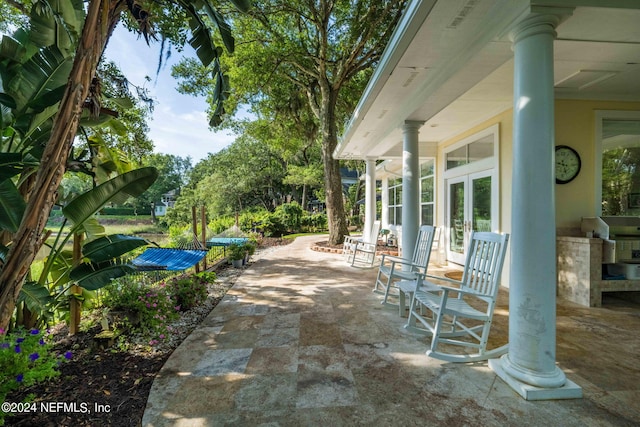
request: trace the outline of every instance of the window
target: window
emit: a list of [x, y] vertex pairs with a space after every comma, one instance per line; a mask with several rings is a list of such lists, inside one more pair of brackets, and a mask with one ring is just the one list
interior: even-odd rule
[[420, 182], [421, 202], [420, 206], [421, 212], [421, 225], [434, 225], [434, 184], [435, 180], [434, 176], [435, 164], [434, 160], [429, 160], [421, 165]]
[[[431, 159], [421, 164], [420, 169], [420, 221], [421, 225], [434, 225], [435, 199], [435, 179], [434, 175], [435, 171], [435, 161]], [[402, 225], [402, 178], [390, 178], [388, 182], [388, 210], [389, 216], [388, 220], [390, 225]]]
[[634, 112], [619, 113], [611, 112], [610, 118], [603, 117], [601, 121], [601, 152], [602, 156], [601, 173], [602, 181], [601, 192], [601, 207], [603, 216], [640, 216], [640, 112], [637, 119], [632, 118]]
[[485, 159], [490, 158], [494, 156], [494, 134], [490, 133], [474, 141], [446, 153], [446, 170], [450, 170], [455, 168]]
[[389, 180], [389, 189], [388, 187], [389, 195], [389, 224], [400, 225], [402, 224], [402, 179], [398, 178]]

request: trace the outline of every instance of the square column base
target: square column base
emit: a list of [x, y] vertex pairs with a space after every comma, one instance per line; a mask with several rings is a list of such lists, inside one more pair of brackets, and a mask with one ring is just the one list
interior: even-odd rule
[[567, 379], [565, 384], [561, 387], [555, 388], [542, 388], [527, 384], [507, 374], [503, 368], [501, 359], [489, 359], [489, 366], [495, 373], [515, 391], [526, 400], [545, 400], [568, 399], [577, 399], [583, 397], [582, 388], [573, 382]]

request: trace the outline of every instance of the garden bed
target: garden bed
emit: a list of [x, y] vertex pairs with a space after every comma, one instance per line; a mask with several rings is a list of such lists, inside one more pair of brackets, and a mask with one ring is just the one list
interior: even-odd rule
[[[123, 351], [113, 346], [105, 348], [96, 344], [95, 336], [103, 330], [98, 326], [72, 336], [68, 336], [68, 329], [63, 323], [51, 329], [55, 350], [61, 353], [70, 351], [74, 354], [71, 360], [60, 365], [60, 376], [50, 381], [22, 389], [7, 396], [5, 402], [21, 402], [27, 398], [36, 403], [35, 410], [5, 418], [6, 425], [13, 426], [140, 426], [150, 389], [156, 375], [172, 352], [209, 313], [218, 303], [244, 269], [232, 269], [225, 264], [221, 264], [216, 272], [218, 276], [216, 283], [208, 284], [208, 298], [204, 303], [182, 313], [179, 319], [172, 324], [172, 335], [168, 341], [152, 347], [139, 343]], [[286, 244], [292, 241], [285, 239], [265, 239], [262, 246], [253, 259], [257, 259], [265, 248]], [[42, 403], [49, 405], [47, 411], [42, 410]], [[134, 342], [137, 337], [130, 337]]]

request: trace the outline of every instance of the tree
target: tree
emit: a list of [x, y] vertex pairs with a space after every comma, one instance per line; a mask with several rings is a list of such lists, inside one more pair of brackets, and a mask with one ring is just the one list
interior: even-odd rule
[[[211, 38], [209, 21], [204, 20], [205, 15], [216, 25], [227, 50], [233, 50], [233, 42], [229, 27], [207, 0], [167, 0], [162, 2], [125, 0], [89, 0], [81, 34], [77, 42], [73, 63], [47, 140], [33, 184], [26, 198], [27, 202], [20, 216], [19, 225], [13, 236], [0, 273], [0, 328], [7, 328], [28, 270], [43, 242], [43, 232], [46, 220], [56, 200], [58, 190], [86, 101], [97, 99], [89, 94], [96, 89], [94, 78], [100, 59], [114, 28], [124, 12], [129, 12], [138, 23], [146, 39], [154, 36], [150, 19], [149, 10], [160, 12], [163, 5], [180, 7], [187, 16], [193, 37], [189, 40], [201, 61], [206, 64], [219, 64], [219, 58], [222, 48], [216, 46]], [[220, 87], [226, 87], [226, 81], [219, 67], [214, 67]], [[231, 0], [238, 7], [245, 10], [249, 7], [245, 0]], [[217, 112], [222, 115], [224, 96], [220, 93]], [[56, 21], [56, 30], [62, 34], [65, 23]], [[13, 100], [4, 99], [5, 105]], [[79, 2], [72, 2], [76, 7]]]
[[[339, 244], [348, 233], [344, 207], [339, 162], [332, 157], [337, 144], [338, 134], [355, 106], [373, 67], [378, 61], [388, 40], [402, 13], [407, 0], [321, 0], [317, 1], [295, 0], [263, 0], [255, 2], [249, 17], [239, 16], [233, 19], [239, 34], [235, 55], [224, 61], [230, 65], [229, 75], [233, 79], [234, 93], [243, 102], [253, 105], [273, 96], [275, 92], [280, 95], [285, 94], [285, 100], [292, 99], [292, 93], [303, 94], [308, 110], [312, 112], [321, 140], [324, 181], [331, 244]], [[272, 90], [284, 87], [296, 87], [294, 91]], [[203, 76], [201, 72], [193, 74]]]
[[247, 135], [243, 135], [232, 144], [198, 163], [194, 168], [189, 183], [176, 202], [175, 207], [167, 212], [167, 221], [171, 224], [180, 224], [189, 223], [192, 206], [205, 205], [211, 217], [233, 214], [247, 208], [258, 206], [271, 210], [284, 201], [285, 190], [282, 184], [285, 173], [285, 163], [277, 151]]
[[[157, 154], [157, 153], [146, 157], [144, 163], [155, 167], [159, 174], [158, 178], [150, 188], [141, 196], [136, 199], [135, 203], [145, 208], [150, 207], [161, 199], [163, 195], [172, 191], [180, 192], [181, 188], [187, 184], [186, 179], [192, 168], [191, 159], [168, 154]], [[154, 209], [151, 209], [152, 219], [155, 221]]]

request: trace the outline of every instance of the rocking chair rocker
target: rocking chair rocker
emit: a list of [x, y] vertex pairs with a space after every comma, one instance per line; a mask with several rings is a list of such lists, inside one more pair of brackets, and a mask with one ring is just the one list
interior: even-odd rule
[[[499, 288], [499, 282], [506, 253], [509, 235], [487, 232], [473, 232], [470, 239], [469, 247], [461, 281], [440, 277], [425, 275], [414, 281], [415, 286], [410, 308], [408, 321], [405, 328], [427, 333], [432, 336], [431, 347], [427, 352], [428, 356], [438, 359], [453, 362], [473, 362], [497, 357], [507, 352], [507, 344], [487, 352], [486, 348]], [[439, 344], [448, 344], [478, 349], [476, 353], [449, 354], [439, 350]], [[457, 283], [459, 288], [437, 285], [426, 280], [426, 277]], [[421, 315], [425, 307], [433, 316]], [[416, 327], [417, 320], [423, 327]], [[457, 294], [456, 298], [450, 294]]]

